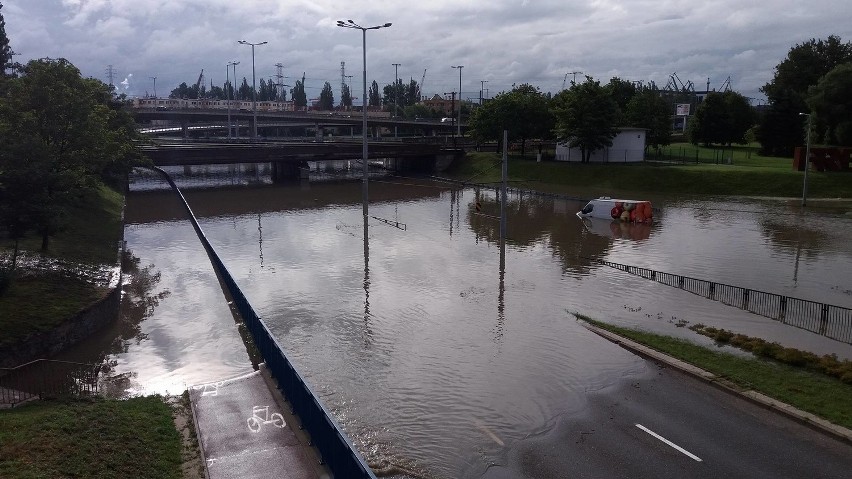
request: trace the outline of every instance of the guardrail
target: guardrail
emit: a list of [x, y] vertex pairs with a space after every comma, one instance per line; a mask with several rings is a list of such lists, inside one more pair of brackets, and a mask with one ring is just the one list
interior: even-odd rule
[[54, 397], [70, 395], [77, 396], [90, 396], [98, 394], [98, 378], [102, 364], [88, 364], [54, 360], [38, 359], [13, 368], [0, 368], [0, 404], [11, 406], [36, 398]]
[[633, 266], [605, 261], [597, 260], [600, 264], [670, 286], [756, 314], [846, 343], [852, 344], [852, 309], [735, 286]]
[[217, 273], [227, 288], [235, 304], [271, 374], [276, 379], [279, 388], [308, 433], [314, 446], [319, 450], [323, 462], [328, 465], [335, 477], [376, 479], [375, 475], [339, 425], [327, 410], [287, 357], [285, 351], [271, 333], [266, 325], [256, 313], [204, 234], [184, 196], [167, 173], [160, 168], [152, 167], [163, 176], [177, 194], [189, 214], [190, 220]]

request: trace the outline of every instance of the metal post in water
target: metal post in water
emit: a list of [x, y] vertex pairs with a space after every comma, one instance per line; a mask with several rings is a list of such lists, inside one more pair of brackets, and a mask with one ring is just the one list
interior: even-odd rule
[[502, 159], [502, 174], [501, 197], [502, 197], [500, 209], [500, 238], [501, 242], [504, 241], [506, 234], [506, 215], [507, 193], [508, 160], [508, 153], [507, 155], [508, 148], [506, 147], [508, 139], [508, 131], [504, 129], [503, 136], [503, 143], [504, 145]]

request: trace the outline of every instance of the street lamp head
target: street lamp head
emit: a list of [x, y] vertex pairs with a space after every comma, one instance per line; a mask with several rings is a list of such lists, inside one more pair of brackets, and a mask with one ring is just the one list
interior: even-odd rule
[[808, 116], [809, 118], [810, 114], [811, 113], [805, 113], [801, 112], [800, 111], [799, 116]]
[[392, 25], [392, 23], [388, 22], [381, 26], [385, 28], [393, 26]]
[[269, 43], [266, 41], [262, 41], [264, 42], [261, 42], [255, 45], [263, 45]]
[[239, 40], [238, 43], [241, 44], [247, 44], [248, 42], [244, 40]]

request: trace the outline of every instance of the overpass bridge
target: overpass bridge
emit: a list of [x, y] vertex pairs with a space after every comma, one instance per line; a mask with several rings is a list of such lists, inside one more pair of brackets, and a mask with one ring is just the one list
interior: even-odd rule
[[[328, 112], [324, 111], [308, 112], [284, 111], [257, 111], [258, 129], [273, 127], [312, 127], [318, 129], [359, 129], [363, 124], [363, 116], [358, 112]], [[199, 124], [211, 125], [216, 124], [227, 125], [228, 111], [221, 109], [172, 109], [134, 108], [133, 112], [137, 122], [143, 128], [153, 133], [158, 132], [154, 125], [162, 126], [163, 124], [178, 125], [184, 136], [188, 136], [192, 125]], [[456, 124], [432, 119], [415, 120], [380, 116], [367, 116], [368, 127], [389, 128], [400, 128], [420, 131], [427, 136], [440, 134], [451, 135], [458, 130]], [[231, 121], [239, 127], [249, 127], [253, 120], [253, 111], [241, 110], [232, 110], [230, 113]], [[461, 123], [462, 131], [466, 130], [467, 124]]]
[[[143, 154], [149, 158], [155, 166], [181, 166], [250, 163], [272, 163], [274, 181], [299, 177], [299, 168], [309, 161], [362, 160], [362, 142], [322, 142], [317, 143], [256, 143], [244, 144], [222, 143], [185, 143], [145, 145], [140, 148]], [[397, 171], [422, 172], [436, 172], [445, 169], [455, 158], [464, 155], [464, 150], [431, 144], [390, 142], [373, 142], [368, 145], [368, 159], [373, 160], [383, 160], [387, 168]]]

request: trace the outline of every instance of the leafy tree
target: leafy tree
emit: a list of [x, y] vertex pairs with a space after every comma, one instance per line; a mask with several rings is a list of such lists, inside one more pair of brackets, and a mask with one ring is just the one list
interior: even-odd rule
[[617, 134], [616, 124], [618, 113], [618, 106], [612, 97], [600, 83], [587, 76], [585, 82], [578, 84], [572, 84], [570, 89], [562, 91], [553, 98], [553, 113], [555, 117], [555, 132], [558, 140], [566, 142], [571, 148], [580, 148], [583, 162], [588, 163], [592, 152], [612, 145], [612, 140]]
[[352, 98], [349, 86], [344, 84], [342, 88], [341, 96], [341, 100], [340, 107], [347, 109], [351, 108], [352, 104]]
[[815, 86], [810, 87], [807, 103], [818, 119], [826, 125], [825, 143], [846, 146], [852, 146], [852, 138], [848, 137], [852, 129], [852, 63], [845, 63], [836, 67], [821, 78]]
[[407, 88], [405, 92], [405, 106], [413, 105], [420, 102], [421, 96], [421, 88], [417, 81], [412, 78], [409, 83]]
[[[134, 143], [137, 135], [132, 119], [112, 96], [111, 88], [99, 80], [82, 78], [78, 69], [65, 59], [42, 59], [31, 61], [21, 69], [21, 77], [8, 80], [8, 90], [0, 99], [0, 162], [3, 166], [0, 183], [16, 187], [10, 194], [3, 195], [0, 204], [5, 229], [15, 238], [27, 230], [35, 231], [42, 236], [42, 250], [48, 250], [50, 236], [62, 228], [67, 209], [87, 190], [104, 182], [119, 183], [134, 162], [140, 158]], [[14, 219], [9, 214], [15, 211], [21, 212]]]
[[553, 122], [547, 98], [542, 94], [538, 88], [528, 84], [516, 85], [511, 91], [500, 93], [487, 103], [475, 110], [470, 118], [469, 125], [472, 131], [472, 135], [479, 140], [502, 140], [503, 130], [508, 130], [510, 141], [521, 141], [522, 155], [525, 151], [525, 143], [527, 139], [536, 138], [544, 138], [550, 135], [553, 126]]
[[266, 79], [261, 78], [259, 87], [257, 95], [257, 101], [267, 101], [271, 99], [272, 94], [270, 86], [265, 80]]
[[[804, 119], [798, 114], [808, 111], [806, 101], [809, 87], [816, 85], [823, 76], [836, 67], [844, 63], [852, 62], [852, 43], [848, 42], [844, 43], [839, 37], [832, 35], [824, 40], [813, 39], [792, 47], [783, 61], [776, 66], [773, 79], [760, 89], [767, 95], [769, 106], [758, 131], [758, 138], [761, 143], [761, 153], [766, 154], [791, 156], [794, 146], [804, 144]], [[815, 126], [818, 136], [823, 136], [828, 127], [819, 120]]]
[[246, 76], [245, 78], [244, 76], [243, 81], [238, 90], [238, 94], [237, 96], [239, 100], [246, 101], [252, 99], [253, 88], [248, 84]]
[[[407, 87], [403, 83], [401, 79], [397, 79], [395, 84], [389, 84], [383, 87], [383, 96], [382, 100], [385, 106], [395, 105], [397, 110], [404, 107], [407, 103], [406, 94]], [[393, 115], [395, 116], [399, 113], [394, 110]]]
[[690, 140], [694, 143], [730, 145], [732, 143], [745, 143], [745, 134], [754, 124], [754, 112], [747, 99], [739, 93], [729, 91], [721, 93], [712, 92], [706, 96], [704, 100], [698, 107], [695, 115], [689, 126]]
[[414, 119], [419, 118], [423, 119], [428, 118], [441, 118], [442, 114], [434, 109], [430, 109], [421, 103], [417, 103], [405, 107], [404, 113], [404, 117], [410, 119]]
[[0, 72], [0, 78], [5, 77], [6, 75], [6, 70], [13, 67], [13, 52], [10, 46], [9, 40], [5, 31], [5, 21], [2, 12], [2, 3], [0, 3], [0, 68], [3, 68]]
[[368, 96], [369, 100], [368, 105], [377, 107], [382, 105], [382, 100], [379, 94], [379, 88], [377, 82], [374, 80], [370, 86]]
[[627, 125], [647, 129], [647, 145], [657, 148], [670, 144], [672, 131], [671, 110], [669, 102], [656, 91], [650, 90], [643, 90], [632, 97], [626, 106], [625, 119]]
[[[624, 114], [627, 110], [627, 106], [631, 99], [636, 95], [637, 91], [636, 85], [630, 81], [621, 79], [617, 77], [613, 77], [605, 87], [608, 92], [616, 103], [619, 109], [620, 114]], [[625, 123], [623, 119], [618, 123]]]
[[291, 90], [291, 97], [294, 101], [294, 105], [299, 108], [305, 108], [307, 105], [307, 97], [305, 91], [304, 83], [305, 79], [305, 74], [303, 73], [302, 79], [296, 81], [294, 86]]
[[319, 100], [317, 107], [320, 110], [325, 111], [334, 110], [334, 97], [332, 87], [329, 82], [325, 82], [323, 88], [320, 93]]

